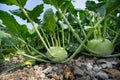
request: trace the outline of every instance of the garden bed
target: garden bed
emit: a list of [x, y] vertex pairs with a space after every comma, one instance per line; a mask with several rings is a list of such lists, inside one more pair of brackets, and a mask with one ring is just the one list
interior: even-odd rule
[[75, 59], [73, 59], [68, 63], [64, 64], [52, 63], [40, 63], [36, 65], [32, 66], [27, 66], [15, 69], [11, 71], [6, 73], [5, 71], [11, 67], [12, 66], [18, 64], [18, 61], [19, 63], [21, 59], [16, 57], [12, 58], [12, 61], [8, 62], [5, 62], [1, 65], [0, 70], [1, 74], [0, 76], [0, 80], [120, 80], [120, 59], [118, 58], [101, 58], [91, 57], [81, 56]]
[[[83, 9], [76, 9], [73, 4], [74, 0], [60, 0], [62, 1], [54, 0], [43, 0], [43, 3], [40, 3], [30, 10], [25, 7], [28, 0], [11, 0], [7, 1], [0, 0], [0, 4], [5, 4], [11, 7], [15, 4], [18, 8], [18, 9], [6, 11], [4, 10], [0, 10], [0, 80], [120, 80], [120, 24], [120, 0], [98, 0], [98, 2], [87, 0], [86, 3], [86, 9], [82, 10]], [[26, 24], [21, 24], [17, 21], [15, 17], [19, 17], [24, 21], [26, 21]], [[52, 5], [56, 10], [49, 8], [44, 11], [46, 5]], [[29, 27], [28, 23], [31, 23], [32, 29], [27, 28]], [[39, 18], [43, 12], [43, 18]]]

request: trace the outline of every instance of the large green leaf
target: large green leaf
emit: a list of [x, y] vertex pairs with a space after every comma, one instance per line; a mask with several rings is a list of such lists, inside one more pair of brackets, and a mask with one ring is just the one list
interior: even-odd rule
[[67, 1], [65, 0], [42, 0], [45, 2], [43, 3], [54, 5], [56, 7], [60, 7], [64, 1]]
[[11, 35], [3, 31], [0, 31], [0, 39], [4, 38], [5, 37], [11, 37]]
[[0, 0], [0, 4], [1, 3], [9, 5], [18, 5], [17, 0]]
[[0, 18], [3, 22], [4, 26], [5, 24], [7, 28], [13, 33], [19, 33], [20, 25], [21, 24], [18, 24], [16, 20], [15, 20], [13, 16], [6, 12], [0, 10]]
[[3, 38], [7, 38], [12, 36], [11, 35], [3, 31], [0, 31], [0, 44], [1, 46], [1, 42]]
[[33, 20], [40, 16], [40, 15], [43, 11], [43, 7], [44, 9], [43, 4], [39, 4], [41, 5], [37, 5], [32, 11], [29, 11], [29, 14], [30, 16]]
[[23, 38], [24, 37], [28, 35], [29, 35], [28, 29], [26, 25], [22, 25], [18, 24], [18, 23], [14, 18], [13, 16], [6, 12], [0, 10], [0, 19], [4, 22], [2, 23], [6, 26], [10, 33], [12, 33], [12, 34]]
[[69, 12], [75, 15], [77, 14], [76, 9], [75, 10], [74, 6], [71, 1], [67, 0], [69, 1], [64, 1], [64, 5], [63, 3], [61, 7], [60, 5], [61, 10], [65, 13]]
[[16, 38], [15, 38], [11, 35], [10, 34], [3, 31], [0, 31], [0, 46], [6, 46], [4, 47], [9, 46], [13, 46], [13, 43], [15, 45], [19, 43], [21, 41], [19, 40]]
[[87, 9], [97, 12], [98, 12], [102, 15], [100, 16], [105, 16], [109, 14], [114, 10], [120, 6], [120, 0], [100, 0], [100, 2], [98, 3], [93, 2], [95, 1], [87, 1], [86, 4]]
[[[27, 9], [25, 10], [29, 13], [28, 14], [32, 20], [36, 22], [36, 23], [40, 23], [40, 20], [38, 18], [43, 11], [43, 7], [44, 9], [43, 4], [39, 4], [41, 5], [37, 5], [33, 10], [27, 10]], [[18, 10], [10, 10], [11, 13], [15, 15], [20, 17], [21, 18], [25, 20], [26, 18], [28, 22], [29, 22], [29, 21], [20, 9], [16, 9]]]
[[106, 9], [106, 15], [108, 15], [109, 14], [117, 8], [120, 7], [120, 0], [108, 0], [107, 6]]
[[17, 7], [19, 2], [19, 5], [24, 6], [25, 5], [27, 0], [0, 0], [0, 4], [1, 3], [9, 5], [17, 5]]
[[86, 7], [90, 10], [95, 11], [97, 4], [93, 1], [87, 1], [86, 3]]
[[[21, 25], [19, 31], [20, 34], [18, 34], [19, 37], [22, 37], [23, 39], [25, 39], [30, 36], [30, 34], [29, 31], [26, 25]], [[19, 35], [20, 35], [20, 36]]]
[[57, 25], [56, 24], [56, 19], [52, 9], [50, 8], [51, 9], [47, 9], [44, 14], [44, 25], [48, 31], [53, 32], [55, 31]]
[[1, 42], [3, 47], [4, 45], [5, 47], [9, 46], [13, 46], [17, 45], [20, 41], [19, 39], [13, 37], [9, 37], [7, 38], [3, 38]]
[[9, 10], [11, 13], [15, 15], [20, 17], [21, 18], [25, 20], [26, 19], [28, 19], [26, 17], [20, 9], [15, 9], [17, 10]]
[[19, 43], [20, 42], [17, 38], [13, 38], [11, 34], [10, 36], [10, 34], [3, 31], [0, 31], [0, 45], [5, 46], [13, 46], [13, 43], [15, 45]]
[[[106, 0], [108, 1], [104, 1], [103, 4], [96, 9], [102, 16], [105, 16], [109, 14], [114, 11], [114, 10], [120, 6], [120, 0]], [[98, 4], [100, 4], [99, 2]]]
[[99, 12], [102, 17], [105, 16], [106, 12], [105, 5], [106, 7], [106, 2], [104, 1], [98, 2], [100, 3], [96, 3], [93, 1], [87, 1], [86, 4], [87, 9], [88, 9], [92, 11]]

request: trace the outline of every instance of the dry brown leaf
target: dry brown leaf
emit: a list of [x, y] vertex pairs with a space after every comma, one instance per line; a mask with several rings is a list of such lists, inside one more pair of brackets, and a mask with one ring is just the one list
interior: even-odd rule
[[111, 75], [117, 79], [118, 80], [120, 80], [120, 71], [116, 69], [103, 69], [101, 70]]
[[66, 65], [64, 67], [64, 75], [67, 80], [74, 80], [74, 76], [70, 68]]

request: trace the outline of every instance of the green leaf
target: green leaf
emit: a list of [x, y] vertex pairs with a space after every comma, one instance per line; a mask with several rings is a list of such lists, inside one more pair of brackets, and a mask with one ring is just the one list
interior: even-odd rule
[[5, 61], [4, 58], [0, 58], [0, 65]]
[[28, 12], [30, 17], [34, 20], [35, 19], [40, 16], [40, 15], [43, 11], [43, 7], [44, 9], [43, 4], [39, 4], [41, 5], [37, 5], [33, 10]]
[[0, 39], [6, 37], [11, 37], [11, 35], [3, 31], [0, 31]]
[[97, 3], [94, 2], [96, 1], [87, 1], [86, 4], [87, 9], [92, 10], [90, 11], [95, 11], [100, 8], [103, 7], [105, 7], [106, 2], [104, 1]]
[[108, 15], [109, 14], [117, 8], [120, 7], [120, 0], [108, 0], [106, 10], [106, 15]]
[[[17, 7], [18, 5], [24, 6], [26, 3], [27, 0], [0, 0], [0, 3], [7, 4], [7, 5], [16, 5]], [[18, 1], [20, 1], [18, 2]], [[19, 3], [19, 4], [18, 4]]]
[[1, 3], [9, 5], [18, 5], [17, 1], [15, 0], [0, 0], [0, 4]]
[[93, 1], [87, 1], [86, 3], [86, 7], [90, 10], [95, 11], [97, 4]]
[[4, 47], [8, 46], [12, 46], [16, 45], [21, 41], [19, 39], [12, 37], [8, 37], [10, 38], [3, 38], [2, 41], [2, 46], [6, 46]]
[[106, 10], [105, 7], [101, 7], [96, 10], [100, 13], [100, 14], [103, 18], [106, 14]]
[[[0, 48], [0, 53], [5, 49]], [[1, 55], [0, 54], [0, 56], [1, 56]]]
[[48, 31], [53, 32], [54, 32], [57, 26], [56, 22], [57, 22], [54, 14], [52, 9], [50, 8], [49, 10], [48, 8], [44, 14], [44, 25]]
[[[29, 13], [28, 14], [32, 20], [36, 22], [36, 23], [40, 23], [40, 20], [38, 18], [43, 11], [43, 7], [44, 9], [43, 4], [39, 4], [41, 5], [37, 5], [33, 10], [27, 10], [27, 9], [25, 10]], [[28, 23], [29, 21], [20, 9], [16, 9], [18, 10], [10, 10], [11, 13], [15, 15], [20, 17], [21, 18], [25, 20], [27, 19]]]
[[103, 16], [105, 16], [109, 14], [114, 11], [114, 10], [120, 6], [120, 0], [108, 0], [101, 3], [96, 4], [99, 5], [97, 4], [101, 5], [97, 7], [96, 10], [97, 11]]
[[15, 45], [19, 43], [20, 41], [16, 38], [14, 38], [9, 34], [3, 31], [0, 31], [0, 46], [2, 43], [2, 46], [13, 46], [13, 43]]
[[0, 31], [0, 46], [1, 44], [2, 38], [6, 38], [11, 37], [11, 35], [3, 31]]
[[76, 9], [75, 10], [74, 6], [71, 1], [65, 1], [64, 4], [63, 3], [61, 7], [60, 7], [62, 11], [67, 13], [68, 12], [69, 12], [75, 15], [77, 14]]
[[61, 6], [64, 1], [67, 1], [65, 0], [43, 0], [44, 2], [44, 3], [53, 5], [57, 8]]
[[9, 10], [11, 13], [15, 15], [20, 17], [21, 18], [25, 20], [26, 19], [28, 19], [26, 17], [20, 9], [15, 9], [17, 10]]
[[18, 24], [18, 23], [14, 18], [13, 16], [6, 12], [0, 10], [0, 19], [4, 22], [2, 23], [6, 26], [10, 33], [16, 36], [17, 36], [24, 38], [22, 37], [26, 38], [24, 37], [30, 34], [29, 33], [28, 29], [26, 25], [22, 25]]
[[98, 0], [99, 2], [102, 1], [108, 1], [106, 0]]
[[120, 0], [100, 0], [100, 2], [96, 3], [93, 1], [87, 1], [86, 4], [87, 9], [91, 10], [92, 11], [99, 12], [102, 17], [107, 15], [111, 13], [113, 11], [120, 6]]
[[81, 23], [86, 24], [87, 22], [88, 26], [90, 22], [88, 18], [90, 15], [89, 11], [87, 10], [78, 10], [81, 21]]
[[4, 25], [13, 33], [15, 33], [13, 34], [19, 33], [20, 25], [21, 24], [18, 24], [16, 20], [15, 20], [13, 16], [6, 12], [0, 10], [0, 18], [3, 22]]
[[23, 39], [25, 39], [30, 36], [29, 30], [28, 29], [26, 25], [21, 25], [20, 30], [19, 28], [20, 35], [21, 35]]

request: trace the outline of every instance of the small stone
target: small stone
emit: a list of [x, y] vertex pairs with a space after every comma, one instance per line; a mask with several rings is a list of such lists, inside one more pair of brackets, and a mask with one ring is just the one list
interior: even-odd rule
[[112, 63], [111, 62], [107, 62], [107, 64], [106, 62], [107, 68], [112, 68]]
[[99, 80], [97, 78], [93, 78], [95, 79], [91, 79], [94, 80]]
[[75, 79], [76, 80], [91, 80], [90, 77], [91, 76], [83, 76], [83, 77]]
[[58, 69], [58, 67], [54, 66], [53, 69], [55, 71], [59, 70]]
[[74, 74], [76, 75], [83, 76], [84, 75], [84, 71], [82, 70], [78, 67], [74, 67]]
[[96, 76], [98, 79], [107, 80], [108, 80], [109, 76], [104, 72], [101, 71], [97, 73]]
[[92, 77], [94, 77], [96, 74], [96, 72], [92, 70], [93, 71], [85, 71], [86, 74]]
[[93, 66], [92, 67], [91, 63], [87, 63], [86, 66], [87, 70], [90, 71], [92, 70]]
[[79, 60], [76, 60], [75, 63], [78, 67], [81, 67], [81, 64]]
[[48, 66], [44, 71], [43, 69], [43, 73], [47, 74], [52, 72], [52, 69], [54, 69], [50, 66]]
[[38, 64], [37, 66], [36, 64], [34, 67], [35, 70], [39, 68]]
[[46, 66], [50, 66], [51, 64], [50, 63], [46, 63]]
[[46, 77], [44, 73], [43, 72], [40, 76], [40, 78], [44, 79]]
[[98, 65], [94, 65], [93, 69], [96, 73], [97, 72], [102, 68], [97, 66]]
[[102, 59], [98, 60], [97, 61], [98, 64], [106, 63], [106, 60]]
[[102, 64], [101, 66], [102, 68], [106, 68], [108, 66], [106, 64]]
[[114, 65], [116, 65], [118, 63], [115, 61], [110, 62]]

